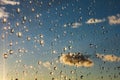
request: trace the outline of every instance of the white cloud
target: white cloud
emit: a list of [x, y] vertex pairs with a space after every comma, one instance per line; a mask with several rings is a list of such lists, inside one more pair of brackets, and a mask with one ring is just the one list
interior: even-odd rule
[[69, 54], [62, 54], [62, 56], [60, 58], [60, 62], [67, 65], [71, 66], [75, 66], [79, 67], [83, 66], [84, 67], [92, 67], [94, 65], [93, 61], [89, 59], [84, 55], [77, 53], [78, 54], [71, 53], [67, 53]]
[[9, 17], [9, 13], [7, 12], [5, 12], [5, 7], [0, 7], [0, 19], [4, 17], [7, 17], [5, 18]]
[[85, 23], [90, 24], [92, 24], [104, 22], [106, 20], [104, 19], [99, 19], [91, 18]]
[[117, 16], [108, 16], [109, 24], [111, 25], [116, 24], [120, 24], [120, 14], [115, 15]]
[[[20, 3], [21, 2], [17, 2], [12, 0], [0, 0], [0, 5], [19, 5]], [[9, 13], [5, 11], [5, 7], [0, 7], [0, 19], [6, 17], [4, 18], [8, 18], [9, 17]]]
[[12, 5], [19, 5], [20, 3], [21, 2], [17, 2], [12, 0], [0, 0], [0, 4], [3, 5], [9, 5], [7, 4]]
[[72, 24], [72, 28], [77, 28], [82, 25], [81, 23], [77, 22], [73, 23]]
[[101, 54], [96, 54], [96, 57], [102, 59], [103, 61], [107, 61], [112, 62], [120, 61], [120, 57], [114, 55], [108, 54], [107, 55]]

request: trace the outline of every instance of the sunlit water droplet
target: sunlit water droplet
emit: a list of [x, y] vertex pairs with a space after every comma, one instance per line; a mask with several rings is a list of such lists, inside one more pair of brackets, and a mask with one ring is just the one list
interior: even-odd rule
[[14, 29], [10, 29], [10, 33], [14, 33]]
[[32, 8], [32, 12], [36, 11], [34, 10], [36, 9]]
[[53, 72], [50, 72], [50, 75], [53, 75]]
[[3, 23], [6, 23], [7, 22], [7, 18], [3, 18]]
[[40, 61], [38, 61], [38, 65], [41, 65], [43, 63]]
[[44, 46], [44, 40], [40, 40], [39, 42], [41, 46]]
[[2, 37], [3, 40], [5, 37], [5, 35], [3, 33], [1, 37]]
[[13, 50], [9, 50], [9, 54], [13, 54], [15, 52]]
[[43, 34], [40, 34], [40, 38], [43, 38], [44, 37]]
[[21, 9], [20, 11], [20, 8], [17, 8], [16, 12], [19, 13], [20, 13]]
[[13, 45], [12, 41], [10, 41], [9, 46], [12, 46]]
[[23, 21], [24, 23], [27, 19], [27, 17], [25, 16], [23, 16]]
[[17, 28], [19, 25], [19, 23], [17, 21], [16, 24]]
[[27, 40], [30, 41], [32, 39], [29, 37], [27, 37]]
[[16, 35], [20, 38], [21, 36], [22, 38], [22, 32], [18, 32]]
[[6, 60], [8, 58], [8, 54], [6, 53], [4, 53], [3, 56]]

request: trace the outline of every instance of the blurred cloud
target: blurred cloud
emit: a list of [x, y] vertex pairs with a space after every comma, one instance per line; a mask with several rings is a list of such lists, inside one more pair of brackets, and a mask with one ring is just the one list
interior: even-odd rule
[[79, 53], [74, 54], [76, 53], [69, 53], [67, 54], [62, 54], [62, 56], [60, 58], [60, 62], [67, 65], [71, 66], [75, 66], [79, 67], [83, 66], [84, 67], [92, 67], [94, 63], [93, 64], [92, 60], [88, 59], [88, 57], [86, 57], [86, 56]]
[[72, 23], [72, 28], [77, 28], [82, 25], [82, 23], [76, 22], [74, 23]]
[[91, 18], [85, 23], [90, 24], [92, 24], [104, 22], [106, 20], [104, 19], [99, 19]]
[[102, 59], [104, 61], [108, 61], [113, 62], [120, 61], [120, 57], [110, 54], [106, 55], [102, 54], [96, 54], [96, 57]]
[[21, 2], [17, 2], [12, 0], [0, 0], [0, 4], [3, 5], [9, 5], [7, 4], [12, 5], [19, 5], [20, 3]]
[[7, 17], [5, 18], [9, 17], [9, 13], [7, 12], [5, 12], [5, 7], [0, 7], [0, 19], [4, 17]]
[[[12, 0], [0, 0], [0, 5], [19, 5], [20, 3], [21, 2], [17, 2]], [[9, 13], [4, 10], [7, 8], [4, 7], [0, 7], [0, 19], [6, 17], [4, 18], [8, 18], [9, 17]]]
[[117, 16], [108, 16], [108, 20], [110, 25], [116, 24], [120, 24], [120, 14], [115, 15]]

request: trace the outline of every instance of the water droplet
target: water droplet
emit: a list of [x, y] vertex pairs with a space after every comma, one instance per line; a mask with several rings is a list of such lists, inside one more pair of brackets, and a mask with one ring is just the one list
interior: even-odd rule
[[9, 54], [13, 54], [15, 52], [13, 50], [9, 50]]
[[66, 51], [67, 49], [67, 47], [65, 47], [64, 46], [63, 51]]
[[55, 78], [52, 78], [52, 80], [55, 80]]
[[8, 54], [6, 53], [4, 53], [3, 56], [6, 60], [8, 58]]
[[29, 18], [29, 22], [32, 22], [31, 18], [30, 20]]
[[13, 45], [12, 41], [10, 41], [9, 46], [12, 46]]
[[73, 74], [74, 74], [74, 73], [73, 69], [70, 73]]
[[67, 24], [62, 25], [65, 27], [67, 27]]
[[37, 78], [34, 79], [37, 80]]
[[17, 21], [16, 24], [17, 28], [19, 25], [19, 23]]
[[30, 41], [32, 39], [29, 37], [27, 37], [27, 40]]
[[23, 52], [22, 49], [18, 49], [19, 54], [20, 53]]
[[30, 5], [32, 2], [33, 1], [29, 1]]
[[14, 29], [10, 29], [10, 33], [14, 33]]
[[48, 5], [51, 6], [52, 4], [53, 3], [49, 2]]
[[68, 46], [69, 50], [72, 49], [72, 46]]
[[39, 14], [38, 15], [37, 13], [36, 18], [39, 18]]
[[3, 35], [2, 33], [2, 39], [6, 38], [5, 37], [4, 33]]
[[53, 72], [50, 72], [50, 75], [53, 75]]
[[52, 53], [55, 54], [57, 52], [54, 50], [52, 50]]
[[33, 67], [34, 66], [30, 66], [31, 70]]
[[54, 70], [57, 70], [57, 67], [54, 67]]
[[6, 23], [7, 22], [7, 18], [3, 18], [3, 23]]
[[16, 35], [20, 38], [21, 36], [22, 38], [22, 32], [18, 32]]
[[16, 12], [19, 13], [20, 13], [21, 9], [20, 11], [20, 8], [17, 8]]
[[23, 18], [23, 21], [26, 21], [27, 19], [27, 17], [25, 15]]
[[18, 78], [14, 79], [17, 80], [18, 80]]
[[40, 34], [40, 38], [43, 38], [44, 37], [43, 34]]
[[39, 41], [40, 45], [44, 46], [44, 40], [41, 40]]
[[32, 8], [32, 12], [36, 11], [34, 10], [36, 9]]
[[7, 30], [7, 27], [3, 27], [3, 30]]
[[38, 65], [41, 65], [43, 63], [40, 61], [38, 61]]

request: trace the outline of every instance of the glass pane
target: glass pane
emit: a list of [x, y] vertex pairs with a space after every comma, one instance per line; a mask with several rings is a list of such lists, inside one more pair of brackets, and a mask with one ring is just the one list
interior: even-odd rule
[[0, 0], [0, 80], [119, 80], [120, 78], [120, 0]]

